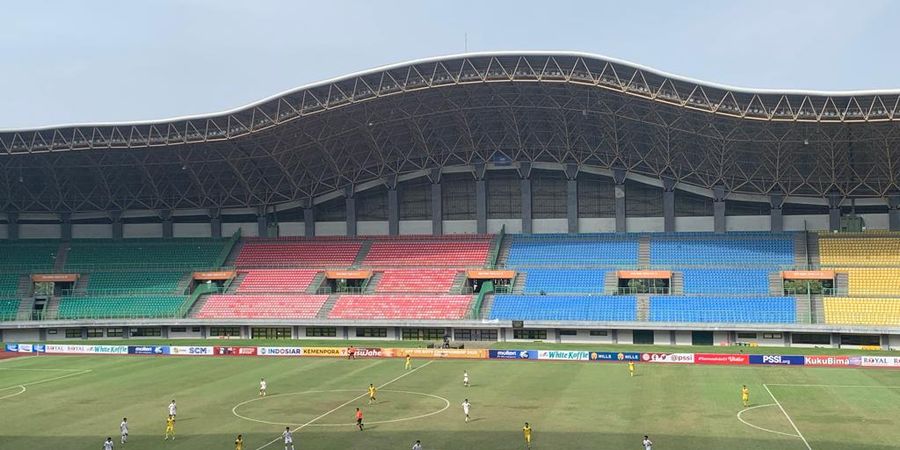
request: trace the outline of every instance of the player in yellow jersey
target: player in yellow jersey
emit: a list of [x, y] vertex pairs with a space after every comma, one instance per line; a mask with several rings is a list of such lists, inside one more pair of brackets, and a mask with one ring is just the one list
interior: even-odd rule
[[175, 438], [175, 432], [174, 428], [175, 424], [175, 418], [173, 415], [169, 415], [166, 420], [165, 440], [169, 440], [170, 435], [173, 441]]
[[241, 434], [239, 434], [236, 439], [235, 442], [235, 450], [243, 450], [243, 439]]
[[628, 370], [630, 374], [630, 375], [632, 378], [635, 374], [635, 364], [633, 361], [629, 361], [628, 364]]
[[743, 385], [741, 391], [741, 397], [743, 405], [745, 408], [749, 406], [749, 402], [750, 394], [749, 390], [746, 385]]
[[376, 402], [376, 397], [377, 389], [372, 383], [368, 388], [369, 400], [369, 404]]
[[532, 433], [532, 429], [528, 422], [524, 423], [523, 431], [526, 447], [527, 448], [531, 449]]
[[407, 353], [405, 360], [405, 370], [407, 370], [411, 369], [411, 356], [408, 354]]

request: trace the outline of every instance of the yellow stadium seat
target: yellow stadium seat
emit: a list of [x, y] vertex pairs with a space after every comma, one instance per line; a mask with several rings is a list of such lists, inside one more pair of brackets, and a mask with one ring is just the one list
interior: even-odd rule
[[848, 273], [848, 294], [851, 296], [900, 296], [900, 268], [881, 268], [869, 267], [867, 268], [839, 268], [834, 270], [838, 273]]
[[900, 326], [900, 299], [880, 298], [828, 297], [824, 299], [825, 322], [829, 324], [878, 325]]
[[824, 266], [838, 267], [847, 266], [900, 266], [900, 237], [878, 237], [820, 236], [819, 243], [820, 262]]

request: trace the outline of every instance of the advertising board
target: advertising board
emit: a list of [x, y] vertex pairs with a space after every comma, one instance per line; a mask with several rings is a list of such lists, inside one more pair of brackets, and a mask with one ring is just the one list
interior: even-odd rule
[[169, 355], [169, 346], [128, 346], [128, 353], [138, 355]]
[[749, 355], [743, 354], [710, 354], [702, 353], [700, 354], [694, 354], [694, 364], [719, 365], [745, 365], [749, 364]]
[[749, 363], [752, 364], [779, 365], [804, 365], [805, 361], [803, 356], [793, 355], [749, 355]]
[[214, 347], [210, 346], [170, 346], [170, 355], [191, 356], [214, 356]]
[[641, 354], [636, 352], [591, 352], [588, 358], [592, 361], [607, 362], [623, 362], [632, 361], [636, 362], [641, 360]]
[[531, 350], [489, 350], [488, 357], [492, 359], [517, 359], [530, 360], [537, 359], [537, 351]]
[[690, 364], [694, 364], [694, 354], [690, 353], [641, 353], [641, 361], [655, 363], [667, 363]]
[[100, 345], [70, 345], [48, 344], [45, 347], [46, 353], [71, 354], [128, 354], [128, 346]]
[[303, 356], [303, 349], [300, 347], [257, 347], [257, 355], [262, 356]]
[[342, 348], [332, 347], [304, 347], [302, 351], [302, 356], [330, 357], [347, 357], [347, 349], [343, 347]]
[[838, 356], [816, 355], [810, 356], [808, 355], [804, 357], [804, 364], [810, 366], [838, 367], [851, 366], [861, 366], [861, 356]]
[[860, 364], [864, 367], [900, 367], [900, 357], [892, 356], [861, 356]]
[[407, 354], [414, 358], [434, 358], [457, 359], [483, 359], [488, 357], [488, 350], [478, 349], [445, 349], [413, 348], [387, 348], [383, 350], [385, 357], [405, 357]]
[[219, 346], [215, 346], [214, 349], [214, 354], [218, 356], [253, 356], [257, 355], [257, 347], [253, 347]]
[[543, 350], [539, 350], [537, 355], [539, 360], [557, 360], [580, 361], [588, 361], [591, 353], [587, 351], [563, 351]]

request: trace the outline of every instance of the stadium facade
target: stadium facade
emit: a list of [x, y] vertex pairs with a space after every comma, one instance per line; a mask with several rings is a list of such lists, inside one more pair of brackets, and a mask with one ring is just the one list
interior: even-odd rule
[[[819, 92], [740, 89], [680, 77], [626, 62], [585, 53], [471, 53], [387, 66], [299, 88], [238, 109], [215, 114], [146, 122], [73, 125], [0, 132], [0, 237], [9, 257], [35, 266], [0, 265], [13, 292], [33, 303], [9, 302], [15, 320], [0, 322], [0, 338], [17, 341], [140, 336], [199, 337], [433, 338], [445, 334], [461, 340], [543, 340], [615, 343], [758, 343], [764, 345], [849, 345], [900, 348], [898, 323], [857, 319], [882, 306], [866, 303], [885, 295], [900, 319], [900, 288], [879, 286], [867, 256], [853, 253], [860, 243], [895, 249], [900, 228], [900, 92]], [[535, 284], [548, 265], [557, 270], [529, 301], [546, 303], [545, 314], [529, 315], [528, 290], [501, 292], [475, 307], [460, 274], [470, 269], [493, 269], [496, 262]], [[457, 269], [436, 294], [412, 297], [407, 285], [379, 292], [388, 277], [416, 284], [390, 268], [418, 246], [456, 258], [475, 247], [474, 256], [448, 265], [437, 259], [420, 265], [437, 273], [451, 266]], [[288, 258], [320, 252], [328, 257], [294, 265], [291, 277], [308, 277], [290, 301], [278, 295], [258, 304], [260, 290], [238, 297], [252, 271], [276, 270], [284, 260], [267, 260], [265, 254], [281, 252]], [[238, 290], [198, 300], [196, 270], [222, 269], [226, 262], [237, 263]], [[71, 274], [66, 294], [52, 293], [46, 305], [56, 316], [35, 320], [33, 274]], [[391, 311], [400, 301], [431, 305], [431, 315], [419, 316], [413, 304], [407, 317], [359, 317], [352, 303], [374, 300]], [[322, 292], [335, 268], [367, 273], [364, 284], [356, 297]], [[787, 295], [784, 270], [813, 269], [829, 292]], [[157, 317], [97, 317], [112, 301], [171, 311]], [[746, 299], [708, 287], [703, 279], [730, 277], [745, 263], [757, 273], [740, 273], [735, 284], [754, 290]], [[523, 257], [547, 234], [550, 250], [594, 248], [584, 259]], [[573, 278], [561, 289], [554, 281], [584, 268], [602, 289], [587, 296], [559, 296], [584, 280]], [[658, 272], [635, 274], [653, 279], [667, 271], [665, 291], [636, 291], [619, 269]], [[138, 297], [90, 287], [132, 283], [145, 270], [141, 283], [166, 286]], [[820, 239], [816, 231], [885, 231], [871, 240]], [[132, 253], [138, 249], [152, 262], [171, 250], [172, 267], [141, 267]], [[705, 263], [684, 257], [695, 250], [724, 272], [690, 272]], [[296, 317], [255, 314], [273, 303], [295, 310]], [[114, 242], [148, 237], [146, 248]], [[674, 306], [651, 294], [679, 295]], [[566, 307], [586, 301], [585, 309], [572, 316]], [[729, 314], [746, 306], [755, 320]], [[31, 261], [42, 250], [54, 261]], [[708, 295], [716, 296], [717, 309], [709, 310]], [[697, 307], [685, 316], [680, 305]]]

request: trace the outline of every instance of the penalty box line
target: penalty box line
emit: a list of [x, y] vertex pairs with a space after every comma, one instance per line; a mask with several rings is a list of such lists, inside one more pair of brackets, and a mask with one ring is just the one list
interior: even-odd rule
[[769, 388], [767, 384], [763, 384], [763, 386], [769, 394], [775, 403], [779, 408], [787, 419], [793, 428], [796, 432], [798, 437], [802, 440], [808, 450], [813, 450], [805, 437], [804, 437], [797, 426], [793, 420], [783, 407], [779, 400], [777, 399]]
[[[320, 415], [294, 429], [295, 433], [336, 411], [368, 395], [368, 393], [363, 393]], [[395, 378], [377, 387], [379, 390], [433, 363], [435, 360], [431, 360], [422, 365], [415, 368], [410, 371], [406, 372]], [[282, 439], [282, 436], [279, 436], [262, 446], [257, 448], [256, 450], [261, 450]]]

